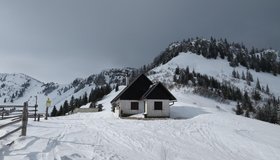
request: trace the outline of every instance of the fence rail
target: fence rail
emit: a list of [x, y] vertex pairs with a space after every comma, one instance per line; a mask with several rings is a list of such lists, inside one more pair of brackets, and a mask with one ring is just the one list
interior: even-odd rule
[[[16, 128], [1, 136], [0, 135], [0, 140], [22, 129], [21, 136], [26, 136], [27, 126], [28, 118], [31, 116], [35, 116], [36, 118], [36, 105], [34, 106], [28, 106], [27, 102], [26, 102], [22, 105], [0, 105], [0, 108], [2, 108], [0, 111], [1, 116], [0, 121], [1, 122], [3, 120], [11, 120], [2, 124], [0, 123], [0, 129], [10, 126], [14, 124], [22, 122], [20, 126]], [[29, 115], [28, 112], [30, 111], [35, 111], [35, 114], [33, 115]], [[23, 109], [16, 109], [14, 108], [19, 108], [21, 107]], [[28, 110], [29, 107], [32, 110]], [[32, 108], [35, 107], [35, 110]], [[12, 107], [12, 111], [11, 109]]]
[[0, 137], [0, 140], [5, 138], [14, 133], [20, 130], [21, 128], [22, 130], [22, 126], [19, 127], [15, 129]]

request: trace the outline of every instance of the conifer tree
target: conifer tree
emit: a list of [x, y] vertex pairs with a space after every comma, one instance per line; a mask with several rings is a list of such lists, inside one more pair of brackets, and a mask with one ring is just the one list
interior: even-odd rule
[[234, 94], [236, 98], [236, 100], [241, 101], [243, 97], [241, 96], [243, 96], [239, 88], [237, 88]]
[[179, 75], [180, 70], [179, 67], [176, 67], [175, 72], [176, 75]]
[[79, 98], [75, 98], [75, 108], [79, 108], [80, 107], [80, 103]]
[[69, 105], [67, 100], [66, 100], [63, 105], [63, 112], [64, 110], [63, 115], [64, 115], [69, 112]]
[[82, 97], [81, 95], [77, 101], [78, 105], [78, 107], [81, 107], [83, 104]]
[[246, 110], [245, 114], [246, 115], [244, 116], [249, 118], [250, 117], [249, 110]]
[[65, 114], [64, 110], [62, 106], [60, 106], [60, 108], [57, 114], [57, 116], [61, 116]]
[[71, 96], [71, 97], [69, 104], [70, 108], [71, 107], [75, 105], [75, 100], [74, 96]]
[[57, 116], [58, 110], [57, 112], [56, 106], [54, 106], [52, 112], [51, 113], [51, 117], [53, 117]]
[[244, 72], [242, 70], [242, 78], [241, 76], [242, 80], [246, 80]]
[[251, 86], [251, 83], [248, 79], [247, 81], [246, 79], [247, 85]]
[[12, 94], [12, 99], [16, 98], [15, 97], [15, 96], [16, 95]]
[[245, 91], [242, 101], [242, 109], [245, 110], [249, 112], [253, 112], [254, 110], [252, 104], [252, 103], [249, 96], [248, 97], [248, 93], [249, 92]]
[[239, 103], [240, 102], [237, 102], [236, 111], [235, 109], [236, 115], [242, 115], [244, 112], [241, 107]]
[[261, 90], [261, 88], [260, 84], [259, 79], [257, 79], [256, 88], [257, 90]]
[[177, 77], [175, 73], [173, 76], [173, 82], [177, 82]]
[[239, 79], [240, 79], [240, 76], [238, 71], [236, 71], [236, 78]]
[[235, 69], [232, 71], [232, 76], [233, 78], [237, 78], [236, 72]]
[[117, 84], [116, 83], [115, 92], [118, 92], [119, 90], [119, 85]]
[[258, 107], [256, 113], [256, 118], [260, 120], [272, 123], [279, 123], [277, 107], [277, 105], [275, 105], [268, 101], [263, 107]]
[[259, 92], [256, 90], [255, 89], [253, 93], [252, 91], [252, 98], [256, 101], [257, 101], [261, 100], [261, 96]]
[[88, 103], [88, 99], [87, 92], [85, 92], [83, 96], [83, 105], [86, 105]]
[[186, 74], [189, 75], [190, 74], [189, 67], [188, 65], [186, 69]]
[[94, 100], [94, 90], [92, 88], [89, 96], [89, 102], [93, 102]]
[[254, 81], [253, 78], [252, 74], [248, 71], [249, 81], [253, 82]]
[[269, 89], [268, 85], [266, 85], [266, 90], [265, 91], [268, 95], [270, 93], [270, 89]]
[[76, 106], [75, 105], [75, 100], [74, 96], [72, 96], [69, 104], [70, 105], [70, 109], [73, 114], [73, 112]]

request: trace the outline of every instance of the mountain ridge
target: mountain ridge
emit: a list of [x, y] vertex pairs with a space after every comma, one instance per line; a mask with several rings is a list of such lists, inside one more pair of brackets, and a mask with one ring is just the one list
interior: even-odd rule
[[110, 84], [113, 86], [118, 83], [119, 84], [124, 84], [126, 75], [134, 70], [133, 68], [125, 68], [121, 69], [109, 69], [105, 70], [98, 74], [93, 74], [86, 78], [78, 78], [74, 79], [71, 83], [67, 84], [59, 84], [54, 82], [50, 82], [46, 83], [40, 81], [25, 74], [21, 73], [15, 74], [17, 73], [0, 73], [0, 102], [3, 104], [19, 104], [29, 100], [30, 105], [35, 105], [35, 96], [37, 96], [39, 105], [39, 112], [43, 112], [44, 105], [47, 98], [51, 98], [53, 102], [52, 105], [61, 105], [65, 100], [69, 100], [73, 96], [78, 97], [82, 96], [85, 92], [89, 93], [93, 89], [98, 86], [101, 86], [106, 84]]
[[[4, 82], [1, 78], [4, 74], [0, 75], [0, 86], [5, 86], [1, 88], [0, 95], [0, 101], [5, 102], [6, 98], [6, 104], [17, 103], [22, 103], [30, 99], [30, 104], [34, 104], [35, 100], [34, 96], [38, 95], [39, 109], [40, 112], [44, 112], [45, 102], [48, 96], [53, 101], [52, 105], [61, 106], [67, 99], [68, 103], [72, 97], [78, 98], [83, 97], [85, 93], [89, 94], [94, 88], [109, 84], [113, 88], [117, 85], [125, 85], [127, 75], [132, 79], [138, 75], [138, 74], [145, 73], [154, 81], [161, 81], [170, 88], [173, 86], [181, 85], [174, 81], [175, 71], [177, 67], [184, 68], [188, 67], [198, 73], [200, 73], [217, 78], [221, 83], [233, 81], [233, 85], [238, 87], [242, 92], [247, 90], [250, 95], [254, 90], [257, 79], [260, 79], [261, 84], [265, 86], [265, 83], [271, 87], [278, 81], [280, 69], [272, 71], [272, 66], [265, 63], [269, 62], [269, 58], [271, 58], [271, 64], [280, 66], [279, 60], [280, 58], [279, 52], [274, 50], [261, 50], [252, 48], [250, 52], [248, 50], [243, 44], [233, 43], [228, 43], [227, 40], [216, 40], [212, 38], [210, 40], [202, 39], [192, 39], [171, 43], [162, 53], [155, 57], [153, 62], [136, 69], [133, 68], [111, 69], [104, 70], [98, 74], [93, 74], [85, 78], [77, 78], [68, 84], [60, 84], [52, 82], [44, 83], [24, 74], [19, 74], [15, 76], [17, 74], [9, 74], [12, 81], [13, 77], [22, 77], [24, 78], [13, 83], [10, 81]], [[233, 70], [237, 70], [240, 74], [247, 71], [253, 72], [254, 81], [250, 82], [240, 79], [232, 77]], [[276, 98], [280, 96], [277, 87], [273, 87], [271, 93], [275, 94]], [[253, 57], [259, 59], [257, 64], [251, 63]], [[208, 70], [209, 67], [219, 64], [219, 65], [212, 69]], [[205, 66], [201, 68], [205, 63], [209, 66]], [[264, 63], [266, 66], [260, 66]], [[268, 80], [267, 77], [274, 80]], [[228, 68], [225, 70], [221, 69], [223, 68]], [[264, 93], [260, 93], [266, 97]], [[252, 83], [250, 85], [245, 83]]]

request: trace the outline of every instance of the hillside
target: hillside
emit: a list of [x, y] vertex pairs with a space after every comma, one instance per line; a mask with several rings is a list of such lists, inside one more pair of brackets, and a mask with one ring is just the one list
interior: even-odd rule
[[[278, 69], [274, 70], [266, 62], [269, 55], [278, 55], [271, 63], [276, 66], [280, 64], [278, 52], [271, 50], [254, 51], [248, 57], [246, 48], [231, 43], [224, 52], [220, 52], [222, 42], [213, 43], [209, 40], [194, 40], [181, 43], [173, 43], [150, 64], [137, 69], [130, 68], [105, 70], [99, 74], [92, 75], [84, 79], [79, 78], [68, 84], [44, 83], [23, 74], [0, 74], [1, 95], [0, 100], [6, 100], [6, 104], [12, 103], [21, 103], [29, 99], [31, 105], [35, 103], [34, 95], [38, 96], [40, 111], [44, 111], [46, 97], [50, 97], [57, 107], [63, 104], [65, 100], [70, 101], [71, 97], [80, 98], [85, 105], [94, 95], [95, 103], [104, 105], [104, 111], [96, 113], [81, 113], [63, 116], [67, 113], [62, 113], [56, 117], [50, 117], [48, 121], [43, 120], [39, 122], [29, 121], [28, 128], [28, 136], [18, 138], [19, 133], [15, 134], [4, 140], [0, 141], [0, 159], [57, 159], [72, 160], [102, 159], [121, 160], [125, 159], [134, 160], [150, 159], [157, 160], [171, 159], [178, 160], [188, 159], [231, 160], [241, 159], [248, 160], [280, 160], [280, 126], [253, 119], [258, 112], [257, 108], [263, 108], [274, 105], [270, 100], [273, 96], [279, 99], [275, 107], [279, 107], [280, 86], [278, 83], [280, 79]], [[116, 118], [111, 109], [110, 101], [124, 88], [125, 80], [127, 75], [132, 79], [141, 73], [146, 73], [151, 80], [163, 82], [175, 96], [178, 101], [171, 107], [170, 118], [149, 120], [124, 119]], [[246, 100], [246, 93], [253, 109], [249, 111], [247, 117], [235, 115], [235, 110], [239, 102], [247, 113], [243, 100]], [[88, 94], [95, 88], [99, 88], [102, 92], [102, 87], [109, 84], [112, 88], [119, 84], [119, 91], [113, 90], [107, 95]], [[250, 64], [252, 57], [262, 56], [258, 64]], [[196, 91], [202, 88], [202, 92], [209, 92], [215, 94], [219, 98], [214, 98], [206, 94], [202, 94]], [[241, 98], [237, 99], [230, 97], [236, 90], [240, 92]], [[78, 107], [82, 104], [67, 104], [65, 108]], [[260, 95], [260, 99], [255, 100], [252, 95], [257, 91]], [[215, 46], [216, 51], [209, 53], [210, 46]], [[240, 74], [239, 78], [233, 75], [233, 71]], [[1, 130], [0, 135], [6, 133], [6, 130]], [[11, 146], [7, 146], [11, 141], [15, 141]], [[247, 77], [240, 78], [243, 72]], [[259, 80], [260, 90], [256, 87]], [[265, 91], [266, 86], [269, 87], [269, 92]], [[242, 58], [248, 59], [245, 64]], [[231, 91], [228, 96], [225, 91]], [[85, 91], [87, 95], [84, 101]], [[18, 126], [14, 124], [11, 128]], [[232, 59], [228, 59], [232, 54]]]
[[[224, 102], [225, 104], [230, 103], [234, 105], [232, 109], [236, 111], [236, 114], [240, 114], [249, 117], [255, 118], [273, 123], [279, 123], [280, 111], [279, 105], [280, 87], [278, 83], [280, 80], [280, 76], [269, 73], [256, 71], [243, 66], [238, 66], [232, 67], [228, 61], [218, 57], [215, 59], [209, 59], [191, 52], [181, 52], [169, 61], [156, 67], [148, 72], [150, 78], [156, 81], [160, 81], [170, 88], [177, 88], [186, 87], [192, 90], [193, 93], [206, 97], [212, 98], [218, 101]], [[239, 75], [237, 77], [232, 74], [234, 73]], [[252, 78], [249, 81], [248, 77]], [[240, 77], [242, 72], [242, 78]]]
[[91, 91], [91, 90], [98, 86], [102, 86], [106, 84], [113, 86], [118, 83], [119, 84], [124, 84], [125, 80], [126, 74], [131, 72], [134, 69], [128, 68], [122, 69], [112, 69], [103, 71], [99, 74], [95, 74], [88, 77], [84, 79], [80, 78], [75, 79], [72, 83], [68, 84], [58, 84], [53, 82], [49, 83], [44, 83], [24, 74], [0, 74], [0, 104], [22, 104], [26, 101], [29, 101], [29, 105], [34, 105], [36, 100], [35, 95], [38, 99], [39, 112], [44, 112], [47, 98], [50, 98], [52, 101], [52, 105], [56, 105], [58, 107], [63, 104], [68, 99], [68, 103], [73, 95], [76, 98], [82, 97], [87, 91], [88, 95]]
[[[185, 87], [198, 95], [202, 93], [216, 97], [216, 100], [236, 105], [239, 101], [245, 116], [256, 117], [256, 110], [261, 109], [265, 106], [271, 107], [271, 103], [273, 103], [273, 107], [279, 105], [280, 87], [278, 83], [280, 79], [279, 71], [280, 63], [280, 57], [279, 52], [272, 50], [261, 50], [253, 48], [249, 51], [243, 44], [233, 43], [228, 43], [227, 40], [216, 40], [212, 38], [209, 40], [196, 38], [198, 39], [190, 39], [186, 41], [171, 43], [160, 55], [155, 58], [153, 62], [138, 69], [134, 69], [130, 68], [105, 70], [99, 74], [95, 74], [85, 78], [78, 78], [69, 84], [44, 83], [23, 74], [0, 74], [0, 84], [1, 88], [0, 95], [0, 100], [5, 104], [20, 104], [28, 100], [30, 105], [35, 104], [35, 96], [38, 96], [39, 112], [44, 112], [46, 99], [49, 97], [52, 101], [52, 106], [55, 105], [57, 110], [67, 101], [66, 106], [72, 108], [79, 107], [89, 101], [95, 101], [103, 97], [101, 96], [92, 98], [94, 94], [91, 94], [94, 89], [103, 86], [109, 86], [113, 88], [117, 85], [121, 85], [125, 84], [125, 79], [128, 75], [131, 80], [141, 73], [146, 73], [153, 80], [162, 82], [171, 89]], [[185, 75], [186, 69], [191, 73], [191, 79]], [[274, 117], [274, 120], [266, 120], [276, 124], [277, 122]], [[250, 102], [245, 106], [245, 99]], [[232, 75], [234, 71], [238, 77]], [[218, 84], [210, 86], [214, 82]], [[109, 93], [104, 91], [103, 95]], [[256, 87], [259, 82], [259, 88]], [[50, 111], [54, 108], [50, 107]], [[69, 104], [70, 100], [73, 103]]]
[[250, 72], [253, 76], [254, 82], [249, 86], [245, 80], [239, 79], [232, 77], [233, 70], [237, 71], [240, 73], [246, 73], [248, 69], [242, 66], [235, 67], [231, 67], [227, 61], [223, 59], [219, 58], [215, 59], [207, 59], [200, 55], [189, 52], [186, 53], [182, 52], [178, 55], [165, 64], [164, 65], [160, 65], [149, 72], [150, 78], [161, 81], [167, 84], [172, 84], [175, 71], [177, 67], [181, 68], [185, 68], [189, 67], [190, 71], [194, 70], [199, 73], [214, 77], [221, 82], [226, 81], [232, 82], [231, 83], [239, 88], [244, 91], [251, 91], [255, 88], [256, 84], [256, 80], [259, 79], [261, 85], [264, 86], [268, 85], [272, 89], [270, 89], [275, 96], [278, 97], [280, 96], [280, 85], [277, 83], [280, 82], [280, 75], [275, 76], [269, 73], [257, 72], [253, 70], [249, 69]]
[[177, 160], [189, 159], [196, 160], [204, 159], [211, 160], [234, 160], [238, 159], [251, 160], [278, 160], [280, 157], [280, 139], [279, 134], [280, 130], [279, 126], [239, 116], [232, 114], [230, 109], [233, 105], [225, 105], [210, 99], [195, 95], [183, 89], [171, 91], [179, 100], [171, 108], [171, 116], [178, 119], [146, 120], [130, 120], [115, 118], [111, 110], [110, 102], [124, 87], [120, 87], [120, 91], [118, 92], [113, 91], [98, 103], [103, 104], [105, 110], [98, 113], [83, 113], [59, 117], [52, 117], [47, 121], [43, 120], [39, 122], [30, 121], [28, 128], [28, 136], [19, 138], [15, 135], [5, 141], [1, 141], [1, 145], [7, 144], [12, 139], [16, 139], [11, 147], [2, 146], [0, 152], [0, 159], [10, 160], [15, 159], [55, 159], [80, 160], [101, 159], [122, 160], [126, 159], [133, 160], [141, 160], [145, 159], [160, 160], [168, 159]]

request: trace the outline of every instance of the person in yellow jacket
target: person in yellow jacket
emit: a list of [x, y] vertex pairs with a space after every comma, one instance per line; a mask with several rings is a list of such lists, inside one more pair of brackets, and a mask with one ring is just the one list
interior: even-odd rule
[[45, 120], [49, 119], [48, 118], [48, 109], [51, 105], [51, 101], [49, 97], [46, 102], [46, 111]]

